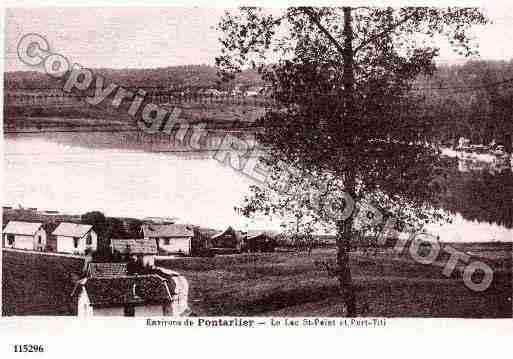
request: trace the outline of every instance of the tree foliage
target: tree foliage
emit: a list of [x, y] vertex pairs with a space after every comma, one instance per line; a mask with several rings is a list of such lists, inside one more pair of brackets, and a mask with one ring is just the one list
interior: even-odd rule
[[[259, 122], [265, 130], [257, 138], [267, 149], [268, 156], [262, 161], [272, 170], [267, 186], [253, 186], [240, 211], [248, 217], [254, 213], [289, 215], [308, 223], [334, 226], [338, 232], [337, 245], [338, 276], [349, 316], [357, 313], [348, 254], [354, 231], [359, 224], [353, 217], [332, 215], [345, 211], [351, 201], [372, 201], [382, 212], [393, 213], [419, 225], [441, 217], [436, 210], [441, 172], [440, 154], [433, 144], [433, 118], [419, 111], [420, 99], [409, 94], [413, 83], [420, 75], [432, 75], [438, 50], [432, 40], [439, 35], [446, 36], [451, 44], [467, 57], [474, 54], [472, 43], [466, 32], [473, 25], [486, 23], [486, 19], [478, 10], [469, 8], [320, 8], [301, 7], [286, 9], [282, 14], [276, 15], [257, 8], [241, 8], [237, 14], [227, 13], [218, 26], [223, 35], [221, 39], [221, 54], [216, 60], [224, 78], [230, 79], [247, 66], [257, 69], [272, 86], [272, 94], [278, 106], [269, 109]], [[380, 221], [370, 221], [377, 226]]]
[[81, 217], [82, 223], [93, 225], [93, 230], [97, 233], [98, 237], [98, 245], [97, 252], [102, 255], [110, 253], [110, 241], [107, 235], [107, 228], [108, 230], [107, 220], [105, 216], [102, 212], [98, 211], [92, 211], [84, 214]]
[[494, 140], [506, 145], [508, 141], [506, 134], [513, 134], [513, 62], [481, 61], [470, 61], [463, 65], [448, 66], [440, 67], [432, 78], [420, 78], [416, 81], [415, 86], [418, 95], [422, 97], [422, 103], [423, 111], [431, 117], [433, 122], [434, 136], [441, 142], [449, 144], [461, 136], [468, 138], [475, 144], [487, 144]]
[[[258, 69], [271, 84], [278, 107], [270, 109], [260, 121], [266, 129], [258, 138], [269, 150], [272, 158], [267, 164], [272, 168], [271, 180], [283, 177], [283, 168], [294, 168], [295, 176], [289, 176], [292, 189], [290, 193], [271, 191], [262, 187], [253, 187], [253, 196], [247, 199], [242, 213], [249, 215], [253, 211], [306, 211], [310, 217], [323, 217], [322, 211], [310, 208], [309, 194], [319, 188], [332, 194], [343, 189], [349, 192], [355, 200], [386, 198], [381, 204], [389, 211], [406, 201], [413, 208], [431, 208], [436, 202], [440, 172], [439, 153], [430, 144], [434, 137], [433, 118], [419, 111], [421, 98], [413, 96], [408, 92], [419, 75], [433, 75], [438, 49], [428, 41], [441, 33], [462, 53], [469, 56], [474, 54], [472, 43], [466, 32], [471, 25], [485, 23], [483, 15], [477, 9], [399, 8], [351, 8], [354, 91], [354, 99], [349, 117], [346, 91], [343, 45], [346, 40], [343, 11], [339, 8], [290, 8], [278, 16], [257, 8], [242, 8], [238, 14], [227, 14], [218, 26], [223, 33], [221, 55], [216, 59], [225, 77], [230, 77], [248, 65]], [[294, 202], [295, 210], [284, 203]], [[270, 200], [273, 194], [277, 195], [275, 202]]]

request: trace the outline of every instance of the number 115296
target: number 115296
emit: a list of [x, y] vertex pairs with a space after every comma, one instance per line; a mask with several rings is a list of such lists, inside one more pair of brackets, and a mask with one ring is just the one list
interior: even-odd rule
[[14, 352], [20, 353], [27, 352], [40, 352], [40, 353], [44, 352], [44, 347], [43, 345], [33, 344], [15, 344], [14, 347]]

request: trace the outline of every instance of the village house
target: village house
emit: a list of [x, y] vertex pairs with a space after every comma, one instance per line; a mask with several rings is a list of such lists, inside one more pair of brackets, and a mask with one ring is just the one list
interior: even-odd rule
[[213, 229], [196, 226], [193, 227], [194, 235], [192, 242], [191, 254], [195, 256], [209, 256], [212, 254], [210, 250], [212, 246], [210, 238], [218, 232]]
[[275, 237], [272, 233], [266, 232], [255, 232], [251, 231], [247, 233], [244, 243], [244, 249], [250, 252], [274, 252], [277, 246], [277, 242]]
[[57, 252], [66, 253], [79, 254], [81, 255], [86, 254], [86, 251], [96, 251], [98, 244], [98, 240], [96, 232], [92, 229], [92, 225], [79, 224], [75, 223], [61, 222], [51, 234], [55, 236], [57, 244]]
[[149, 240], [154, 240], [156, 243], [159, 251], [171, 254], [178, 254], [189, 255], [191, 254], [192, 242], [194, 235], [193, 227], [182, 224], [143, 224], [142, 229], [144, 239]]
[[121, 256], [122, 259], [127, 259], [130, 257], [135, 257], [136, 261], [145, 267], [153, 267], [155, 264], [155, 257], [158, 251], [156, 241], [151, 239], [150, 240], [144, 239], [111, 239], [111, 246], [113, 254], [117, 254]]
[[24, 249], [29, 250], [44, 251], [46, 247], [47, 239], [46, 233], [41, 222], [31, 222], [9, 221], [3, 231], [3, 246], [7, 248]]
[[213, 249], [218, 250], [234, 251], [239, 252], [242, 250], [242, 241], [243, 243], [242, 233], [235, 231], [230, 225], [226, 230], [222, 232], [211, 237], [210, 241]]
[[77, 296], [77, 315], [81, 317], [100, 316], [130, 316], [134, 317], [163, 316], [169, 316], [173, 315], [172, 305], [175, 293], [175, 287], [174, 282], [169, 282], [161, 276], [156, 274], [130, 275], [128, 272], [126, 263], [90, 263], [88, 271], [88, 277], [81, 279], [73, 291], [71, 296]]

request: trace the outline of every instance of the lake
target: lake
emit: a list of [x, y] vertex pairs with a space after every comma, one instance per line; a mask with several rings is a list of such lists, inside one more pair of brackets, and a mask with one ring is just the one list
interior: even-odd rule
[[[124, 216], [140, 218], [152, 216], [178, 217], [181, 221], [220, 229], [231, 225], [240, 229], [279, 229], [280, 220], [263, 218], [249, 220], [235, 214], [234, 207], [241, 204], [244, 196], [249, 193], [249, 186], [257, 182], [214, 159], [211, 151], [192, 152], [188, 148], [164, 135], [149, 135], [136, 131], [106, 132], [83, 132], [59, 132], [6, 134], [4, 141], [4, 205], [34, 207], [41, 209], [58, 210], [65, 213], [78, 214], [93, 210], [99, 210], [110, 216]], [[453, 242], [470, 241], [513, 241], [513, 172], [509, 169], [501, 172], [484, 169], [473, 170], [455, 161], [448, 173], [448, 190], [442, 199], [442, 206], [453, 214], [453, 224], [431, 225], [429, 230], [440, 235], [440, 240]], [[209, 137], [211, 142], [205, 148], [213, 148], [223, 138], [221, 133]]]

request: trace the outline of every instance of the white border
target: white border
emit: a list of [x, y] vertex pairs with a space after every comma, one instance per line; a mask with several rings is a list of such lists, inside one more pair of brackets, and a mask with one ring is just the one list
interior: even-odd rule
[[[146, 327], [145, 319], [97, 319], [79, 320], [75, 318], [53, 317], [2, 317], [0, 321], [0, 354], [1, 358], [22, 357], [77, 358], [106, 357], [113, 355], [119, 358], [185, 357], [216, 356], [243, 358], [253, 358], [265, 356], [286, 358], [305, 357], [315, 358], [326, 357], [340, 358], [358, 356], [380, 358], [386, 355], [406, 357], [474, 357], [509, 356], [512, 352], [510, 339], [513, 333], [513, 320], [415, 319], [388, 319], [386, 328], [363, 329], [359, 328], [281, 328], [263, 327], [254, 329], [240, 328], [219, 328], [213, 329], [191, 328], [170, 329]], [[91, 6], [192, 6], [231, 8], [241, 4], [268, 7], [285, 7], [289, 5], [312, 5], [313, 1], [280, 1], [274, 0], [237, 2], [225, 0], [215, 1], [203, 0], [189, 1], [151, 0], [139, 1], [129, 0], [119, 1], [87, 0], [72, 5]], [[69, 0], [36, 1], [32, 0], [7, 0], [2, 9], [1, 45], [4, 50], [4, 7], [70, 6]], [[351, 4], [382, 5], [411, 5], [448, 6], [448, 1], [351, 1]], [[45, 354], [15, 354], [12, 350], [12, 344], [45, 344]], [[450, 6], [482, 6], [485, 1], [452, 0]], [[316, 6], [340, 5], [340, 1], [315, 1]], [[513, 1], [495, 0], [490, 6], [512, 5]], [[0, 77], [3, 81], [3, 70]]]

